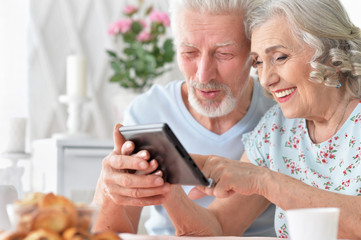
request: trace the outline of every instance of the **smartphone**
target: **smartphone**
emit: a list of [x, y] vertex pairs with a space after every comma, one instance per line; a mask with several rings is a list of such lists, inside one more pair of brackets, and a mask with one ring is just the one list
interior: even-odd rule
[[135, 147], [135, 152], [142, 150], [146, 150], [150, 153], [151, 159], [156, 159], [159, 165], [157, 170], [162, 170], [164, 180], [172, 184], [191, 185], [199, 185], [208, 186], [210, 183], [184, 148], [171, 129], [166, 123], [160, 123], [158, 124], [137, 125], [131, 126], [123, 126], [119, 128], [119, 130], [126, 140], [134, 141]]

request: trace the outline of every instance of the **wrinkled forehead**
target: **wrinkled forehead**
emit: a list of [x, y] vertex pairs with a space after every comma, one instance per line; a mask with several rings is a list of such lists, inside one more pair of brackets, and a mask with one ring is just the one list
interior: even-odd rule
[[244, 29], [243, 18], [240, 14], [223, 14], [201, 13], [198, 12], [196, 15], [194, 11], [185, 10], [180, 13], [176, 28], [178, 33], [175, 37], [176, 44], [186, 42], [189, 44], [193, 44], [190, 39], [202, 38], [216, 41], [213, 43], [219, 45], [232, 43], [235, 44], [242, 44], [249, 43], [245, 35]]

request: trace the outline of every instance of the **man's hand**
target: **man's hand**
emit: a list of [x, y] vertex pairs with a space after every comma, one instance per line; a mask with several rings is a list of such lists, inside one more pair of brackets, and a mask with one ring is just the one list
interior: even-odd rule
[[101, 173], [98, 181], [94, 200], [95, 204], [102, 204], [105, 199], [110, 199], [118, 205], [142, 206], [151, 205], [156, 205], [161, 204], [164, 200], [164, 195], [170, 191], [170, 187], [169, 184], [164, 182], [161, 171], [152, 172], [156, 170], [159, 164], [154, 160], [149, 161], [150, 156], [147, 151], [141, 151], [134, 154], [134, 143], [125, 140], [118, 130], [121, 125], [117, 124], [113, 132], [114, 148], [113, 152], [103, 159]]

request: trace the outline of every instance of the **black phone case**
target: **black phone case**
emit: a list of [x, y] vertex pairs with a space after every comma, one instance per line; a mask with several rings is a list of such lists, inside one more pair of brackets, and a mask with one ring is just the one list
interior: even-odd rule
[[160, 123], [158, 124], [152, 124], [128, 126], [119, 127], [119, 130], [126, 140], [130, 140], [134, 142], [135, 146], [135, 152], [142, 150], [148, 150], [151, 156], [151, 159], [156, 159], [160, 166], [157, 168], [163, 171], [163, 179], [171, 184], [194, 185], [199, 185], [208, 186], [208, 181], [182, 145], [168, 125], [165, 123]]

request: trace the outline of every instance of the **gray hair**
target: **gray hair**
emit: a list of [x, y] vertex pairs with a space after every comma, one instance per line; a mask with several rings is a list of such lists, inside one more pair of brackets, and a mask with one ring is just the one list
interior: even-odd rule
[[[184, 10], [200, 12], [201, 13], [208, 13], [218, 15], [228, 14], [232, 14], [240, 16], [243, 16], [244, 23], [246, 23], [246, 19], [249, 13], [264, 0], [169, 0], [169, 9], [171, 20], [171, 25], [173, 34], [177, 40], [178, 35], [177, 28], [179, 13]], [[247, 38], [250, 39], [250, 36], [247, 35]]]
[[254, 29], [273, 17], [282, 15], [286, 17], [291, 25], [291, 29], [298, 38], [316, 51], [309, 64], [317, 71], [312, 71], [309, 78], [311, 81], [322, 82], [328, 86], [337, 86], [341, 78], [345, 80], [347, 90], [354, 97], [361, 98], [361, 30], [350, 21], [347, 13], [341, 3], [337, 0], [265, 0], [264, 4], [255, 9], [248, 18], [248, 33], [250, 36]]

